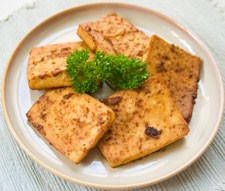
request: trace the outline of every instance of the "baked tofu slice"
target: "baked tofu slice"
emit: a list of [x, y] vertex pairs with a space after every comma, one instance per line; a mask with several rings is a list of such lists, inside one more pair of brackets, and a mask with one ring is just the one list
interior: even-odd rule
[[[70, 43], [55, 44], [39, 47], [34, 48], [30, 51], [30, 55], [28, 65], [27, 71], [28, 81], [29, 87], [32, 89], [43, 89], [47, 88], [60, 87], [71, 86], [71, 79], [67, 76], [66, 67], [66, 62], [67, 56], [76, 50], [89, 49], [85, 43], [83, 42], [68, 42]], [[92, 56], [92, 53], [90, 53], [90, 56]]]
[[171, 92], [171, 94], [174, 98], [177, 106], [180, 111], [187, 122], [191, 120], [195, 99], [197, 96], [198, 83], [200, 76], [201, 61], [199, 57], [192, 55], [178, 47], [172, 44], [170, 44], [161, 38], [154, 34], [151, 38], [149, 45], [149, 51], [145, 54], [144, 59], [148, 64], [148, 70], [151, 75], [161, 74], [168, 87]]
[[72, 88], [68, 87], [66, 88], [58, 88], [49, 90], [42, 96], [39, 99], [30, 109], [26, 114], [29, 121], [38, 132], [52, 145], [72, 161], [75, 163], [79, 163], [86, 155], [90, 149], [94, 147], [98, 141], [108, 129], [114, 119], [114, 112], [108, 107], [102, 103], [97, 100], [86, 94], [79, 94], [75, 92]]
[[103, 137], [98, 144], [99, 149], [108, 161], [111, 167], [116, 167], [145, 156], [166, 146], [180, 139], [189, 133], [189, 129], [187, 123], [182, 116], [170, 94], [169, 90], [160, 76], [153, 76], [142, 86], [136, 90], [127, 90], [118, 92], [103, 100], [105, 104], [112, 108], [116, 116], [114, 121], [108, 132]]
[[107, 54], [123, 54], [130, 57], [137, 58], [142, 58], [148, 46], [149, 38], [146, 34], [139, 30], [133, 25], [124, 19], [120, 17], [115, 13], [111, 13], [107, 15], [94, 22], [90, 22], [84, 23], [79, 25], [77, 33], [80, 37], [89, 47], [93, 51], [103, 51]]

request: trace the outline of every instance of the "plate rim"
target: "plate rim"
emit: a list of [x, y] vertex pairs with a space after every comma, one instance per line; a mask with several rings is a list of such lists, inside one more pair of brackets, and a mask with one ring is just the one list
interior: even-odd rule
[[[25, 152], [29, 156], [36, 162], [41, 166], [50, 172], [64, 179], [80, 185], [85, 186], [97, 188], [110, 189], [125, 189], [140, 188], [148, 186], [153, 185], [166, 180], [176, 175], [191, 166], [205, 151], [210, 145], [214, 139], [219, 129], [222, 119], [223, 115], [223, 111], [225, 107], [224, 100], [224, 90], [222, 77], [217, 64], [212, 54], [209, 49], [201, 40], [196, 34], [194, 34], [188, 29], [169, 17], [162, 13], [158, 11], [138, 5], [130, 3], [114, 2], [99, 2], [97, 3], [88, 3], [72, 7], [59, 12], [48, 17], [38, 24], [33, 27], [20, 41], [16, 46], [9, 58], [4, 70], [3, 74], [2, 87], [2, 104], [3, 114], [6, 121], [7, 126], [19, 145]], [[90, 183], [86, 181], [84, 181], [65, 175], [50, 167], [43, 162], [30, 151], [19, 137], [14, 129], [14, 127], [10, 119], [6, 104], [6, 81], [8, 72], [18, 51], [20, 47], [29, 37], [32, 33], [40, 28], [47, 23], [56, 18], [75, 11], [97, 6], [108, 6], [110, 5], [124, 7], [134, 9], [142, 10], [152, 14], [179, 28], [201, 46], [201, 47], [208, 55], [213, 62], [214, 68], [216, 71], [220, 89], [219, 92], [221, 93], [220, 97], [222, 98], [221, 103], [219, 110], [219, 114], [216, 121], [215, 126], [216, 127], [207, 141], [198, 153], [194, 156], [187, 162], [175, 170], [163, 176], [152, 181], [146, 181], [141, 183], [137, 183], [129, 185], [124, 184], [118, 185], [110, 185], [94, 183]]]

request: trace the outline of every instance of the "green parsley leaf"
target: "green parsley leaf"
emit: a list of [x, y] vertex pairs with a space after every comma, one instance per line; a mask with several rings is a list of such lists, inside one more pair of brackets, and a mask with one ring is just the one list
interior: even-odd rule
[[99, 82], [103, 81], [107, 83], [111, 87], [115, 90], [130, 89], [136, 88], [140, 86], [145, 80], [149, 78], [149, 74], [147, 71], [147, 64], [139, 59], [129, 58], [121, 54], [117, 56], [113, 55], [106, 55], [102, 52], [97, 51], [95, 55], [93, 60], [89, 60], [89, 50], [79, 50], [81, 51], [76, 51], [67, 57], [67, 71], [69, 76], [72, 80], [72, 85], [77, 92], [82, 93], [93, 93], [97, 91], [99, 87]]
[[97, 91], [99, 87], [98, 84], [98, 79], [96, 78], [95, 71], [96, 71], [95, 62], [93, 61], [88, 61], [89, 57], [89, 51], [87, 50], [83, 50], [81, 51], [76, 51], [67, 57], [67, 72], [69, 76], [72, 80], [72, 85], [75, 90], [80, 93], [87, 93], [85, 92], [93, 93]]

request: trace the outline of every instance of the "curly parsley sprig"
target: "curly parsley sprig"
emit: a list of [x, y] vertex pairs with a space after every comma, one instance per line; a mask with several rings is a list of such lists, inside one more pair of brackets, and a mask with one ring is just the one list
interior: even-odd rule
[[129, 58], [126, 56], [121, 54], [117, 56], [113, 55], [106, 55], [102, 52], [97, 51], [95, 55], [93, 60], [89, 60], [89, 50], [77, 50], [67, 57], [67, 72], [69, 76], [72, 80], [72, 85], [75, 90], [80, 93], [94, 93], [99, 89], [99, 85], [101, 81], [106, 83], [115, 90], [130, 89], [136, 88], [140, 86], [149, 76], [147, 69], [147, 64], [139, 59]]

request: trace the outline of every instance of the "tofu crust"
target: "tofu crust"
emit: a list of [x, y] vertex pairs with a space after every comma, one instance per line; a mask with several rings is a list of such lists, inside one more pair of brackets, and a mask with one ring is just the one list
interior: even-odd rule
[[98, 141], [104, 134], [108, 129], [111, 124], [115, 118], [114, 113], [111, 109], [102, 103], [90, 96], [86, 94], [79, 94], [75, 92], [72, 88], [69, 87], [65, 88], [60, 88], [48, 90], [45, 94], [41, 96], [37, 102], [33, 104], [33, 105], [27, 113], [26, 115], [28, 120], [39, 133], [52, 145], [58, 150], [72, 161], [77, 164], [87, 155], [88, 151], [96, 145]]
[[118, 92], [102, 101], [106, 104], [114, 111], [116, 116], [114, 121], [109, 130], [98, 143], [98, 147], [109, 163], [111, 167], [116, 167], [143, 157], [168, 145], [180, 139], [189, 133], [189, 129], [187, 123], [177, 108], [173, 99], [170, 95], [170, 91], [169, 90], [160, 76], [153, 76], [145, 84], [136, 90], [126, 90]]
[[198, 82], [200, 78], [201, 60], [199, 57], [193, 55], [174, 45], [167, 42], [161, 38], [156, 35], [153, 35], [150, 40], [148, 52], [145, 55], [144, 59], [148, 64], [148, 72], [152, 75], [160, 74], [166, 83], [170, 91], [172, 96], [175, 100], [177, 106], [179, 110], [182, 114], [185, 120], [188, 122], [191, 120], [193, 109], [195, 102], [196, 97], [197, 99]]
[[80, 37], [89, 47], [93, 51], [103, 51], [107, 54], [116, 54], [114, 55], [122, 54], [134, 58], [142, 58], [147, 49], [149, 38], [146, 34], [141, 31], [132, 24], [123, 18], [118, 16], [116, 13], [111, 13], [107, 15], [94, 22], [90, 22], [84, 23], [79, 25], [77, 33]]
[[[87, 45], [83, 42], [67, 42], [69, 43], [54, 44], [33, 48], [30, 52], [27, 71], [28, 83], [29, 87], [34, 90], [54, 88], [55, 87], [62, 87], [71, 86], [72, 83], [70, 78], [68, 76], [66, 70], [66, 62], [67, 56], [76, 50], [89, 49]], [[89, 56], [93, 56], [91, 52]]]

